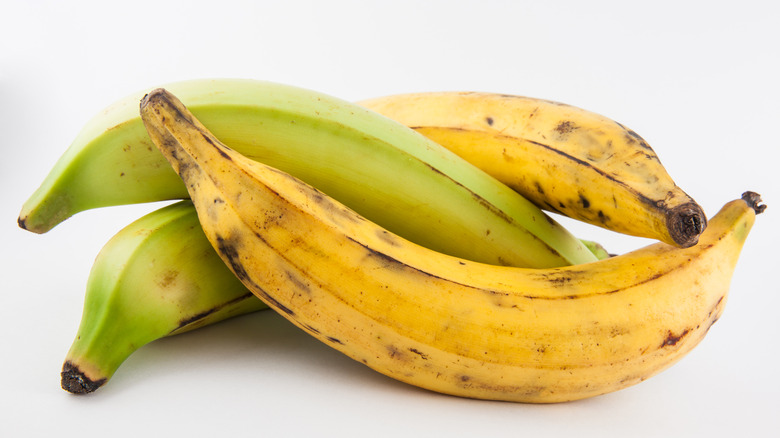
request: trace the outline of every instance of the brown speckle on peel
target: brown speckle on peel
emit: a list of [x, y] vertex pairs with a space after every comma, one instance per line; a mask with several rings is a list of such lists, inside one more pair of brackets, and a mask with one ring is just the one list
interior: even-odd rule
[[486, 119], [485, 119], [488, 125], [491, 126], [493, 125], [494, 121], [492, 117], [486, 117]]
[[403, 361], [404, 362], [409, 362], [410, 358], [408, 354], [392, 345], [389, 345], [386, 347], [389, 357], [395, 360]]
[[409, 348], [409, 351], [420, 356], [423, 360], [428, 360], [428, 355], [414, 348]]
[[672, 346], [676, 345], [679, 341], [687, 335], [691, 331], [688, 329], [686, 329], [679, 334], [675, 334], [671, 331], [669, 331], [666, 337], [662, 343], [661, 347]]
[[308, 294], [312, 292], [308, 284], [294, 272], [287, 269], [285, 272], [290, 283], [296, 287], [297, 289], [302, 291]]
[[393, 247], [397, 247], [401, 245], [397, 238], [386, 230], [382, 229], [376, 231], [376, 235], [383, 241]]
[[163, 289], [170, 287], [175, 281], [178, 276], [178, 271], [168, 270], [162, 276], [156, 283]]
[[570, 121], [562, 121], [556, 126], [555, 131], [559, 134], [563, 135], [568, 134], [579, 128], [572, 122]]

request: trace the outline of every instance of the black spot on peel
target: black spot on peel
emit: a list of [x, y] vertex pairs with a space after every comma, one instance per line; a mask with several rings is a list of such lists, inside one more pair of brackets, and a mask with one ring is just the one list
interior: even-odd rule
[[221, 156], [226, 159], [232, 161], [232, 157], [225, 151], [231, 149], [220, 142], [206, 132], [201, 131], [201, 134], [204, 140], [216, 149]]
[[590, 207], [590, 202], [583, 194], [579, 194], [579, 198], [581, 203], [584, 209], [585, 208], [586, 209]]
[[684, 331], [676, 335], [672, 331], [668, 331], [668, 333], [661, 345], [661, 347], [674, 346], [690, 332], [690, 329], [685, 329]]
[[247, 293], [227, 302], [222, 303], [207, 310], [198, 313], [189, 317], [180, 320], [176, 328], [169, 333], [172, 333], [178, 331], [189, 325], [197, 323], [210, 315], [226, 307], [237, 303], [247, 299], [258, 299], [250, 292]]
[[558, 273], [552, 273], [548, 274], [544, 274], [545, 278], [550, 285], [554, 287], [563, 287], [568, 284], [572, 282], [573, 276], [566, 275], [562, 275]]
[[644, 139], [634, 131], [623, 125], [617, 122], [615, 122], [625, 133], [625, 139], [628, 144], [638, 143], [639, 146], [649, 151], [646, 155], [648, 159], [658, 159], [654, 151]]
[[218, 252], [231, 269], [235, 276], [255, 294], [273, 308], [284, 313], [291, 316], [295, 316], [295, 312], [281, 303], [265, 291], [261, 286], [254, 282], [242, 264], [234, 242], [217, 235], [215, 239], [217, 244], [217, 250]]
[[344, 342], [334, 337], [331, 337], [329, 336], [325, 338], [332, 343], [341, 344], [339, 345], [344, 345]]
[[282, 304], [277, 300], [271, 296], [261, 288], [257, 288], [259, 289], [254, 289], [255, 295], [262, 295], [259, 297], [269, 304], [269, 306], [292, 317], [296, 316], [295, 312], [291, 309], [287, 307]]
[[298, 289], [308, 294], [311, 292], [309, 285], [304, 282], [300, 277], [293, 272], [289, 270], [285, 272], [287, 276], [291, 283]]
[[710, 310], [708, 314], [709, 322], [705, 329], [705, 333], [708, 332], [711, 327], [718, 321], [722, 307], [721, 308], [725, 296], [721, 296], [716, 303]]
[[[656, 206], [656, 200], [648, 198], [646, 195], [629, 186], [616, 175], [608, 173], [602, 169], [585, 160], [583, 160], [546, 144], [532, 140], [527, 140], [528, 142], [554, 153], [558, 154], [571, 161], [580, 165], [585, 169], [589, 169], [592, 171], [597, 173], [602, 177], [625, 188], [643, 202], [649, 205]], [[566, 208], [562, 204], [561, 208]]]
[[629, 136], [629, 138], [633, 139], [644, 149], [651, 151], [651, 154], [647, 154], [647, 158], [657, 158], [654, 152], [647, 142], [634, 131], [629, 129], [627, 132]]
[[559, 202], [559, 207], [555, 206], [549, 202], [545, 200], [543, 205], [540, 205], [539, 207], [548, 211], [556, 213], [563, 214], [563, 212], [566, 209], [564, 204]]
[[708, 316], [712, 316], [713, 313], [717, 312], [719, 306], [720, 306], [724, 299], [724, 296], [721, 296], [713, 307], [708, 314]]
[[488, 125], [491, 126], [494, 124], [494, 121], [492, 117], [486, 117], [486, 119], [485, 119]]
[[409, 348], [409, 351], [420, 356], [420, 358], [424, 360], [428, 360], [428, 355], [414, 348]]
[[234, 244], [225, 239], [221, 236], [216, 236], [217, 250], [223, 257], [223, 259], [227, 261], [231, 269], [239, 280], [244, 281], [250, 278], [248, 274], [240, 260], [238, 252]]
[[302, 327], [306, 330], [314, 334], [319, 334], [320, 332], [321, 331], [317, 329], [312, 326], [307, 324], [303, 324]]
[[226, 153], [223, 149], [219, 148], [217, 150], [220, 155], [224, 158], [228, 160], [232, 160], [231, 156]]
[[368, 256], [376, 259], [386, 269], [396, 269], [400, 270], [404, 269], [409, 268], [409, 266], [388, 255], [384, 253], [374, 249], [366, 245], [360, 244], [365, 248], [368, 253]]
[[405, 354], [394, 346], [390, 345], [386, 347], [388, 354], [391, 358], [398, 360], [405, 360], [406, 358]]
[[392, 234], [386, 230], [382, 229], [376, 230], [376, 235], [383, 241], [393, 247], [397, 247], [401, 245], [397, 238]]

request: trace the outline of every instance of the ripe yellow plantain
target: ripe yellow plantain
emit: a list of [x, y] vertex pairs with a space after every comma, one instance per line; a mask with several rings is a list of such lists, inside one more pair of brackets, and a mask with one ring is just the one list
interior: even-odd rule
[[472, 398], [544, 403], [583, 399], [639, 383], [676, 362], [698, 344], [723, 311], [731, 277], [742, 246], [761, 207], [754, 193], [727, 204], [711, 221], [697, 246], [683, 249], [659, 243], [622, 255], [583, 265], [543, 269], [515, 268], [476, 263], [432, 251], [395, 236], [319, 191], [288, 174], [246, 158], [218, 142], [175, 97], [163, 90], [155, 90], [142, 99], [141, 114], [151, 138], [185, 183], [207, 238], [237, 277], [260, 299], [306, 332], [352, 358], [392, 378], [438, 392]]
[[618, 232], [654, 239], [682, 247], [693, 246], [707, 224], [706, 216], [698, 204], [677, 186], [652, 149], [636, 132], [608, 118], [577, 107], [535, 98], [489, 93], [463, 92], [432, 92], [395, 95], [363, 101], [362, 105], [413, 128], [514, 189], [541, 208]]

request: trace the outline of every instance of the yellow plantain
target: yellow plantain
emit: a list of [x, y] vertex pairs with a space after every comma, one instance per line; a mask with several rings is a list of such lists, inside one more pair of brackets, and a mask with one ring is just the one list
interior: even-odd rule
[[618, 232], [655, 239], [683, 247], [694, 245], [707, 222], [704, 212], [696, 202], [676, 185], [650, 146], [634, 131], [610, 119], [576, 107], [540, 99], [500, 94], [468, 92], [433, 92], [389, 96], [360, 102], [366, 107], [411, 127], [450, 150], [514, 189], [541, 208]]
[[543, 403], [580, 399], [618, 390], [644, 380], [673, 364], [698, 344], [723, 311], [731, 277], [742, 246], [759, 211], [758, 196], [751, 193], [726, 205], [712, 220], [697, 246], [681, 249], [660, 242], [624, 255], [582, 265], [542, 269], [512, 268], [479, 263], [437, 253], [392, 234], [291, 175], [248, 159], [218, 142], [173, 95], [157, 89], [142, 99], [141, 114], [151, 138], [185, 183], [207, 238], [237, 277], [264, 302], [312, 336], [385, 375], [422, 388], [463, 397]]

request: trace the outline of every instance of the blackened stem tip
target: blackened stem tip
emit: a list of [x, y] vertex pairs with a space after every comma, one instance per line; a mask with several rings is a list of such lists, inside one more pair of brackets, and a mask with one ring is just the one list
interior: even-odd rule
[[767, 205], [762, 203], [761, 197], [757, 192], [747, 191], [743, 193], [741, 198], [753, 209], [756, 214], [761, 214], [766, 209]]
[[69, 361], [65, 361], [61, 374], [61, 388], [73, 394], [85, 394], [93, 392], [103, 385], [107, 379], [105, 378], [93, 380], [88, 377], [80, 370], [78, 366]]
[[677, 245], [683, 248], [694, 246], [698, 241], [699, 237], [707, 225], [707, 218], [702, 208], [696, 202], [689, 202], [669, 210], [667, 214], [667, 227], [672, 238]]

